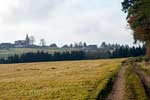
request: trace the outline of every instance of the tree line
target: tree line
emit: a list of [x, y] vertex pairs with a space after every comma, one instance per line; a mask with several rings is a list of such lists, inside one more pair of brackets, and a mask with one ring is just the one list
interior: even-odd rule
[[35, 62], [39, 62], [54, 61], [58, 61], [73, 60], [81, 60], [85, 59], [85, 53], [82, 51], [72, 51], [68, 52], [70, 51], [60, 52], [55, 52], [54, 54], [50, 54], [47, 52], [41, 51], [39, 51], [35, 53], [32, 52], [26, 53], [19, 55], [15, 54], [14, 56], [10, 56], [6, 58], [1, 58], [0, 61], [1, 64], [5, 64], [16, 63], [20, 63]]
[[18, 55], [16, 53], [14, 56], [10, 56], [5, 58], [1, 58], [0, 60], [0, 64], [4, 64], [17, 63], [21, 63], [34, 62], [38, 62], [55, 61], [60, 61], [73, 60], [77, 60], [98, 59], [115, 58], [121, 58], [130, 57], [134, 57], [141, 56], [145, 54], [145, 46], [131, 47], [130, 47], [126, 45], [127, 46], [119, 46], [113, 50], [111, 50], [105, 51], [107, 50], [101, 51], [86, 51], [82, 50], [78, 51], [69, 51], [59, 52], [55, 52], [52, 54], [47, 53], [49, 52], [39, 51], [35, 53], [31, 52]]
[[143, 56], [145, 53], [145, 46], [143, 45], [144, 46], [140, 46], [134, 47], [136, 46], [130, 47], [127, 45], [121, 45], [123, 46], [117, 45], [112, 45], [108, 46], [110, 45], [105, 45], [105, 47], [103, 49], [99, 50], [95, 50], [91, 51], [93, 50], [86, 51], [86, 58], [89, 59], [100, 59], [115, 58], [121, 58], [132, 57]]
[[143, 46], [133, 47], [135, 46], [131, 47], [130, 47], [126, 45], [127, 46], [122, 46], [118, 48], [117, 48], [112, 52], [110, 54], [110, 58], [118, 58], [131, 57], [143, 56], [145, 53], [146, 48], [145, 48], [144, 44]]

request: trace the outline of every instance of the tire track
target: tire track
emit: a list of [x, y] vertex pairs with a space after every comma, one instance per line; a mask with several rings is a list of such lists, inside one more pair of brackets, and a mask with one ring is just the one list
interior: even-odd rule
[[111, 92], [108, 96], [106, 100], [124, 100], [125, 90], [125, 80], [124, 75], [126, 71], [127, 67], [128, 66], [122, 66], [119, 72], [117, 78], [116, 76], [116, 81], [114, 83], [113, 88]]
[[148, 75], [143, 71], [142, 70], [140, 67], [141, 66], [135, 63], [133, 66], [135, 72], [139, 77], [144, 87], [146, 95], [147, 95], [148, 100], [150, 100], [150, 76]]

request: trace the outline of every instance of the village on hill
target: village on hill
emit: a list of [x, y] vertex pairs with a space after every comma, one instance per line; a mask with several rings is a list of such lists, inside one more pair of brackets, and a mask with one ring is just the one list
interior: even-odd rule
[[35, 39], [32, 35], [30, 38], [28, 34], [27, 34], [24, 40], [17, 40], [13, 42], [15, 43], [1, 43], [0, 45], [0, 49], [4, 49], [15, 48], [34, 48], [38, 47], [36, 48], [40, 47], [44, 47], [59, 48], [71, 48], [86, 49], [90, 49], [94, 50], [95, 48], [95, 50], [99, 48], [98, 47], [97, 45], [88, 45], [84, 42], [85, 43], [80, 42], [78, 45], [78, 43], [74, 43], [74, 45], [72, 44], [68, 45], [66, 44], [61, 47], [58, 47], [57, 44], [53, 43], [48, 46], [47, 44], [46, 46], [45, 39], [41, 39], [39, 45], [35, 45], [34, 43]]
[[60, 47], [55, 43], [49, 44], [51, 45], [46, 45], [45, 39], [41, 39], [39, 45], [36, 45], [34, 44], [35, 40], [34, 36], [30, 36], [27, 34], [24, 40], [15, 40], [14, 43], [0, 43], [0, 49], [4, 49], [15, 48], [57, 48], [55, 49], [60, 48], [64, 48], [69, 49], [71, 48], [83, 50], [97, 50], [95, 51], [99, 50], [103, 50], [101, 51], [105, 50], [108, 51], [112, 51], [119, 47], [121, 47], [121, 45], [117, 44], [107, 44], [104, 42], [102, 42], [100, 46], [96, 45], [91, 45], [93, 44], [87, 45], [87, 43], [85, 42], [74, 43], [74, 44], [72, 43], [68, 45], [69, 44], [66, 44], [61, 47]]

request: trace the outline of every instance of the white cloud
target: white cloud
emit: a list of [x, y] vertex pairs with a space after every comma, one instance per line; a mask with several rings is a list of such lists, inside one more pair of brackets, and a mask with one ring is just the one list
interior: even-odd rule
[[125, 43], [132, 44], [132, 37], [129, 30], [126, 30], [125, 27], [126, 26], [125, 19], [123, 12], [121, 12], [121, 7], [120, 0], [102, 1], [104, 0], [12, 0], [0, 0], [0, 27], [1, 25], [0, 32], [0, 41], [12, 41], [16, 39], [20, 39], [24, 38], [25, 34], [28, 33], [34, 35], [37, 39], [44, 38], [47, 40], [47, 43], [55, 42], [59, 44], [63, 44], [67, 43], [83, 41], [95, 44], [100, 44], [101, 41], [112, 42]]

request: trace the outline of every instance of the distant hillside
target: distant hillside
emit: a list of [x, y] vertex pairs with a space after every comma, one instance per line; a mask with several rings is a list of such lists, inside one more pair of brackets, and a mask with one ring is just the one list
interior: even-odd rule
[[53, 54], [55, 52], [72, 51], [74, 50], [78, 50], [80, 49], [71, 48], [67, 49], [69, 48], [11, 48], [9, 49], [0, 49], [0, 58], [11, 56], [15, 55], [16, 54], [21, 54], [30, 52], [45, 51], [51, 54]]

